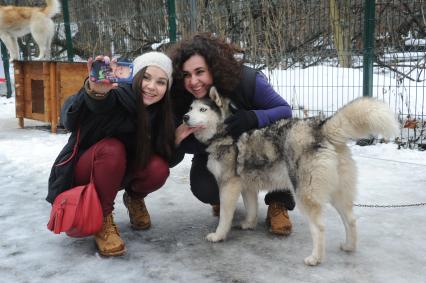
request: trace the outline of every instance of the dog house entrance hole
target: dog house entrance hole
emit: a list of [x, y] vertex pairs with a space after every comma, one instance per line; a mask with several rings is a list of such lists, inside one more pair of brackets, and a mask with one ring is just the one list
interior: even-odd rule
[[35, 113], [44, 114], [45, 109], [44, 108], [44, 87], [43, 80], [31, 80], [31, 93], [32, 109], [32, 113]]

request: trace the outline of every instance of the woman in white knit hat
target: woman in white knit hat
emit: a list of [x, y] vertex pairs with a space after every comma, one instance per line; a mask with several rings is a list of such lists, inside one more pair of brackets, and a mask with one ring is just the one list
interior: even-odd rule
[[[104, 219], [102, 229], [95, 234], [95, 241], [100, 253], [105, 256], [115, 256], [125, 254], [125, 245], [113, 220], [114, 199], [120, 189], [125, 188], [123, 199], [129, 213], [131, 227], [137, 230], [147, 229], [151, 226], [150, 218], [143, 199], [150, 193], [162, 187], [169, 175], [168, 163], [174, 147], [174, 125], [169, 92], [172, 81], [172, 63], [168, 56], [159, 52], [148, 52], [136, 58], [133, 63], [133, 84], [97, 83], [87, 79], [83, 88], [64, 103], [61, 114], [61, 122], [71, 133], [69, 140], [55, 161], [49, 179], [49, 189], [47, 199], [51, 204], [58, 194], [75, 186], [89, 183], [92, 170], [94, 182], [102, 205]], [[99, 56], [94, 60], [108, 63], [109, 57]], [[89, 58], [88, 65], [89, 73], [94, 61]], [[78, 143], [78, 151], [73, 155], [73, 148]], [[63, 162], [71, 158], [72, 162]]]

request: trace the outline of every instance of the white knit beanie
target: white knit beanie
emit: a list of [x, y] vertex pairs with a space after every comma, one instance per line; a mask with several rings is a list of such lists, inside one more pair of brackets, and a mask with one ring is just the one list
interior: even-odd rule
[[135, 58], [133, 62], [133, 72], [134, 76], [142, 69], [148, 66], [156, 66], [162, 69], [166, 73], [168, 80], [168, 84], [169, 90], [171, 86], [173, 81], [172, 74], [173, 69], [172, 66], [172, 62], [170, 58], [166, 55], [164, 53], [155, 51], [151, 51], [143, 54]]

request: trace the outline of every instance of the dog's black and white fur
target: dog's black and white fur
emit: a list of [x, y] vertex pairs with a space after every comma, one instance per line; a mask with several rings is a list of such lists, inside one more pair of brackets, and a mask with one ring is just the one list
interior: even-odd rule
[[209, 97], [193, 101], [189, 111], [184, 117], [185, 123], [191, 127], [203, 125], [203, 129], [193, 133], [197, 139], [208, 145], [209, 158], [207, 166], [217, 180], [220, 190], [220, 219], [216, 231], [207, 235], [207, 240], [214, 242], [224, 240], [230, 229], [237, 201], [241, 193], [247, 211], [246, 218], [241, 224], [242, 229], [254, 229], [257, 222], [257, 191], [273, 188], [291, 188], [296, 198], [297, 206], [308, 217], [313, 244], [312, 253], [303, 261], [308, 265], [316, 265], [324, 260], [325, 250], [324, 224], [322, 215], [325, 204], [329, 202], [338, 212], [346, 229], [346, 241], [340, 246], [343, 251], [353, 251], [356, 247], [356, 221], [353, 215], [353, 203], [356, 192], [356, 167], [346, 142], [350, 139], [357, 139], [371, 135], [393, 136], [398, 132], [398, 126], [394, 115], [385, 104], [371, 98], [359, 98], [342, 108], [331, 118], [323, 120], [313, 118], [309, 119], [291, 119], [281, 120], [265, 128], [253, 130], [243, 134], [236, 142], [225, 131], [223, 122], [230, 114], [228, 99], [220, 96], [212, 86]]

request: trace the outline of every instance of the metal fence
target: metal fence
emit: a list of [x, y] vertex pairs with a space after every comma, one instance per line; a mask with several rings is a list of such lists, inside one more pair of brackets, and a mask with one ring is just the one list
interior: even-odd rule
[[[366, 34], [366, 0], [233, 0], [121, 0], [87, 1], [79, 0], [63, 1], [68, 3], [73, 50], [76, 60], [84, 60], [96, 54], [108, 54], [131, 59], [143, 52], [153, 49], [168, 50], [171, 38], [178, 40], [199, 31], [210, 31], [229, 38], [231, 42], [244, 48], [246, 62], [264, 71], [278, 92], [292, 105], [295, 116], [329, 115], [349, 101], [363, 94], [363, 74]], [[372, 95], [385, 100], [399, 116], [401, 123], [401, 145], [413, 147], [425, 145], [425, 109], [426, 9], [426, 0], [376, 0], [375, 7], [374, 33], [370, 35], [374, 44], [373, 54]], [[55, 18], [57, 30], [52, 49], [55, 60], [67, 60], [65, 30], [62, 14]], [[30, 60], [37, 52], [30, 36], [26, 36], [20, 42], [23, 57]], [[0, 4], [43, 6], [44, 0], [30, 0], [14, 1], [0, 0]]]

